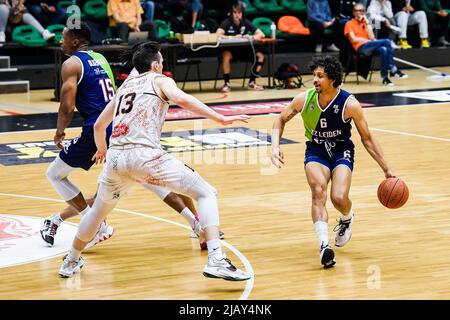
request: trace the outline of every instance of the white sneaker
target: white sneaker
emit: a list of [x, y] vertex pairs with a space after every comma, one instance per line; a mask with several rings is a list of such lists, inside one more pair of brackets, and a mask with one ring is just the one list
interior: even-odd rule
[[317, 46], [316, 44], [315, 53], [322, 53], [322, 46], [323, 45], [319, 44]]
[[108, 239], [112, 236], [114, 232], [114, 228], [106, 223], [106, 221], [103, 221], [99, 229], [99, 230], [92, 240], [86, 245], [85, 249], [86, 249], [90, 248], [99, 243]]
[[329, 51], [335, 52], [339, 52], [341, 50], [334, 44], [332, 44], [328, 46], [327, 49]]
[[335, 256], [334, 252], [329, 244], [328, 245], [321, 247], [320, 254], [320, 259], [321, 263], [325, 269], [333, 267], [335, 265], [336, 261], [334, 258]]
[[401, 48], [400, 46], [396, 45], [396, 43], [392, 40], [390, 41], [391, 45], [391, 46], [393, 50], [400, 50]]
[[339, 219], [339, 224], [335, 226], [336, 227], [332, 230], [335, 231], [335, 244], [337, 247], [341, 247], [345, 245], [351, 238], [352, 232], [351, 227], [354, 221], [354, 214], [353, 217], [349, 220], [345, 221], [345, 222]]
[[2, 43], [6, 42], [6, 37], [5, 32], [0, 32], [0, 43]]
[[49, 30], [45, 29], [42, 34], [42, 37], [46, 40], [50, 40], [55, 38], [55, 34], [50, 32]]
[[203, 276], [211, 278], [219, 278], [230, 281], [243, 281], [248, 280], [252, 277], [247, 273], [236, 268], [226, 256], [224, 253], [222, 259], [218, 259], [214, 256], [208, 258], [208, 262], [203, 271]]
[[201, 250], [207, 250], [207, 244], [203, 229], [202, 229], [199, 221], [197, 220], [196, 219], [193, 230], [195, 234], [199, 241], [199, 243]]
[[66, 255], [62, 264], [59, 271], [59, 275], [62, 277], [67, 278], [72, 277], [75, 273], [79, 273], [84, 265], [84, 261], [81, 255], [77, 261], [73, 261], [69, 259], [69, 255]]

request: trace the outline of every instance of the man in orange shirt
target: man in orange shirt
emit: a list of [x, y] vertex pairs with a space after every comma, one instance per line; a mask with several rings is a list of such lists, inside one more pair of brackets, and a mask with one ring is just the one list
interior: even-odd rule
[[367, 23], [367, 19], [365, 16], [365, 10], [363, 5], [358, 3], [354, 6], [353, 13], [354, 18], [345, 24], [344, 33], [351, 43], [355, 51], [366, 56], [372, 56], [375, 52], [379, 53], [381, 60], [381, 68], [380, 72], [383, 79], [383, 85], [392, 86], [394, 85], [388, 77], [388, 70], [390, 70], [390, 77], [407, 78], [408, 76], [400, 71], [395, 64], [393, 58], [393, 50], [389, 39], [376, 40], [371, 26]]
[[142, 21], [141, 15], [144, 13], [139, 0], [109, 0], [107, 6], [108, 15], [110, 18], [110, 27], [112, 27], [113, 32], [117, 33], [118, 37], [126, 41], [128, 40], [128, 35], [130, 31], [135, 31], [139, 32]]

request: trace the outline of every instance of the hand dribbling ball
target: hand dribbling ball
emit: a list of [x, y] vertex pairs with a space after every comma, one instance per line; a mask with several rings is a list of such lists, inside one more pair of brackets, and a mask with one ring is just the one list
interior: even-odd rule
[[396, 209], [401, 207], [407, 202], [409, 195], [409, 191], [407, 186], [405, 182], [397, 177], [392, 177], [394, 178], [389, 178], [382, 181], [378, 188], [377, 194], [378, 198], [382, 205], [388, 208], [392, 209]]

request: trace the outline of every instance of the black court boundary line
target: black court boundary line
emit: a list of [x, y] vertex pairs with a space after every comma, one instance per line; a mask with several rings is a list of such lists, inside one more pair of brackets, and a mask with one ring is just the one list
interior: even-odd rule
[[[9, 132], [14, 132], [53, 129], [56, 128], [57, 116], [58, 112], [47, 113], [20, 115], [0, 116], [0, 132], [4, 133]], [[392, 95], [398, 93], [420, 92], [435, 91], [450, 90], [450, 88], [445, 88], [423, 89], [398, 91], [376, 92], [353, 94], [360, 102], [365, 103], [372, 104], [372, 106], [366, 106], [363, 108], [372, 108], [393, 107], [401, 105], [420, 104], [435, 104], [443, 102], [418, 98], [398, 97]], [[226, 102], [220, 102], [208, 103], [208, 106], [233, 105], [278, 102], [283, 102], [292, 100], [292, 98], [271, 98], [273, 99], [253, 100]], [[83, 120], [77, 111], [68, 127], [69, 128], [83, 127]], [[203, 117], [194, 117], [185, 119], [173, 119], [165, 121], [182, 121], [203, 119]], [[261, 112], [250, 114], [254, 116], [278, 113], [279, 112]], [[171, 105], [170, 109], [181, 109], [179, 106]]]

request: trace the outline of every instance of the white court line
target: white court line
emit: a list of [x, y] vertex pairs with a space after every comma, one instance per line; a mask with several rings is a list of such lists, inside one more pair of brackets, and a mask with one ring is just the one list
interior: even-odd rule
[[[224, 246], [225, 246], [235, 254], [243, 263], [247, 272], [252, 275], [251, 279], [247, 280], [246, 283], [245, 288], [239, 299], [240, 300], [247, 300], [253, 288], [254, 284], [254, 272], [252, 267], [250, 263], [242, 253], [232, 245], [226, 242], [227, 241], [220, 240]], [[152, 219], [172, 224], [189, 230], [193, 230], [190, 227], [176, 222], [157, 217], [128, 210], [115, 208], [114, 210], [117, 211], [127, 213], [138, 216]], [[37, 200], [44, 200], [56, 202], [64, 202], [63, 200], [50, 198], [22, 195], [14, 194], [0, 193], [0, 196], [23, 198]]]
[[390, 130], [383, 129], [377, 128], [370, 128], [370, 130], [382, 132], [387, 133], [397, 134], [402, 135], [415, 137], [433, 140], [441, 141], [450, 142], [450, 139], [424, 135], [415, 134], [406, 132]]

